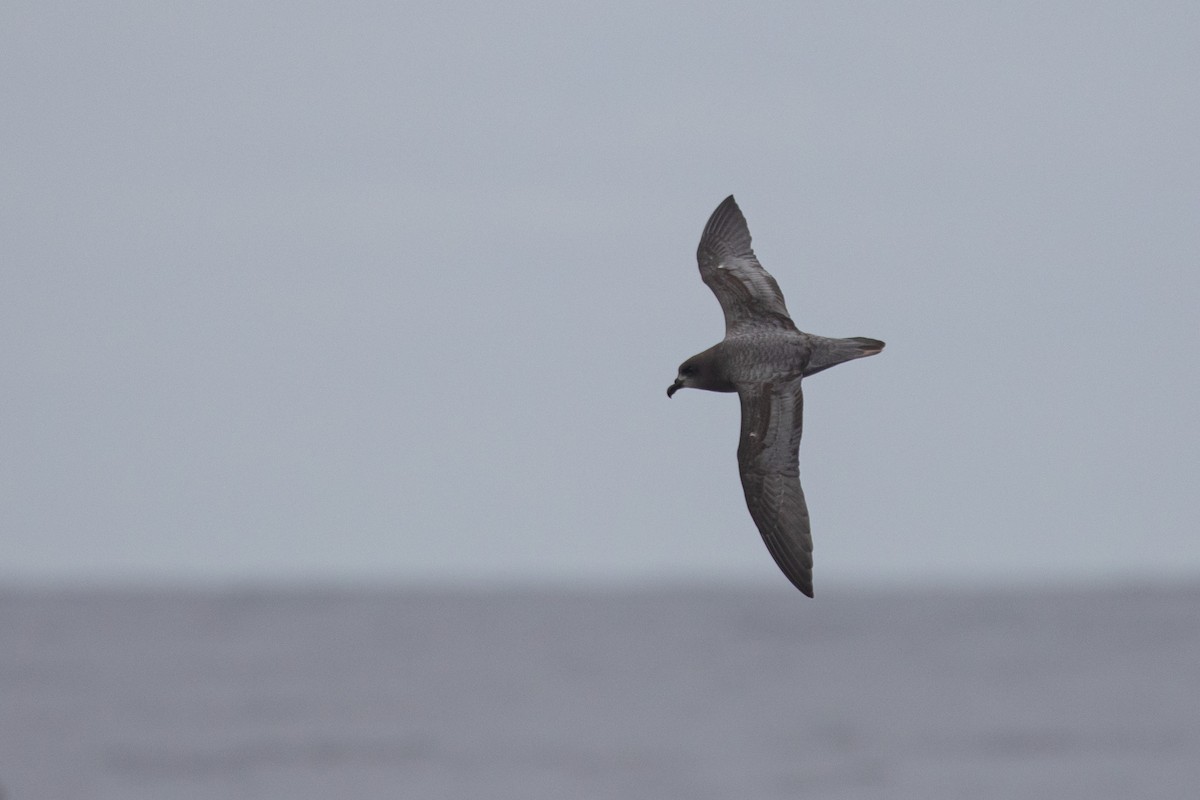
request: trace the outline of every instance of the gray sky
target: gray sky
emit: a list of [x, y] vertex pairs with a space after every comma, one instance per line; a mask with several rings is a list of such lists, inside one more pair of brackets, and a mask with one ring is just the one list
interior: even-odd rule
[[730, 192], [746, 212], [760, 260], [778, 278], [799, 328], [824, 335], [880, 337], [888, 350], [808, 380], [802, 470], [814, 526], [817, 586], [854, 582], [1082, 580], [1200, 574], [1200, 377], [1200, 7], [1193, 2], [817, 3], [62, 3], [9, 0], [0, 11], [0, 387], [0, 578], [25, 580], [754, 578], [786, 589], [745, 510], [735, 464], [738, 406], [734, 396], [695, 392], [664, 396], [680, 361], [722, 337], [721, 310], [698, 276], [693, 254], [706, 216]]

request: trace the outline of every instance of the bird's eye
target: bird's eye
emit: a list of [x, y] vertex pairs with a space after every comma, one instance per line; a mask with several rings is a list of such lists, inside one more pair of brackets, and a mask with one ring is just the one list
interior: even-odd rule
[[695, 374], [696, 370], [694, 366], [689, 365], [681, 368], [681, 373], [685, 376], [689, 377]]

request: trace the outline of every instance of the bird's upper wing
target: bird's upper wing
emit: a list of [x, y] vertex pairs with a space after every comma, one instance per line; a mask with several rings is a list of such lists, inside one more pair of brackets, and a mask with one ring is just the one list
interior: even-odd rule
[[737, 388], [741, 403], [741, 433], [738, 451], [739, 469], [748, 508], [772, 556], [787, 578], [805, 595], [812, 597], [812, 544], [808, 512], [799, 477], [798, 451], [802, 430], [803, 401], [801, 379], [741, 385]]
[[707, 222], [697, 252], [697, 258], [702, 279], [715, 294], [724, 312], [727, 336], [747, 327], [764, 326], [796, 330], [787, 311], [782, 293], [776, 281], [759, 263], [751, 247], [751, 238], [745, 218], [731, 195], [718, 206]]

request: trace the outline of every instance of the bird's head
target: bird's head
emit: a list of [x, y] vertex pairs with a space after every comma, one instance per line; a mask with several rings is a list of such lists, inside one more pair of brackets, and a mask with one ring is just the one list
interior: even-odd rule
[[667, 397], [672, 397], [674, 393], [680, 389], [695, 386], [702, 380], [702, 366], [696, 357], [693, 357], [684, 362], [679, 368], [677, 377], [673, 384], [667, 388]]
[[722, 343], [690, 358], [680, 365], [676, 380], [667, 390], [668, 398], [681, 388], [691, 388], [719, 392], [734, 392], [738, 389], [727, 377]]

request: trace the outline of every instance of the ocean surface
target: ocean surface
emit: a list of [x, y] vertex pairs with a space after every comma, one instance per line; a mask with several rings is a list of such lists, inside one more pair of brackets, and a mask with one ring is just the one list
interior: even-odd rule
[[801, 798], [918, 800], [1020, 798], [1139, 800], [1200, 797], [1200, 585], [1182, 587], [871, 594], [828, 590], [811, 602], [793, 591], [674, 587], [662, 590], [436, 590], [0, 591], [0, 796], [7, 800], [165, 800], [405, 798], [560, 800], [567, 798]]

